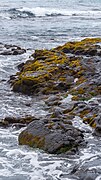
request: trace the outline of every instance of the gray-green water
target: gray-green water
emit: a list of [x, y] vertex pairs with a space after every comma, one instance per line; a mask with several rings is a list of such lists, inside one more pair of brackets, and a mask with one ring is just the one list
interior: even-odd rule
[[[29, 49], [26, 54], [18, 56], [0, 56], [0, 120], [6, 116], [23, 116], [32, 114], [38, 116], [44, 116], [47, 112], [47, 108], [43, 101], [40, 101], [36, 98], [29, 97], [13, 93], [7, 81], [9, 80], [9, 76], [16, 73], [18, 64], [25, 61], [31, 53], [33, 49], [40, 48], [50, 48], [64, 43], [71, 40], [81, 39], [87, 37], [101, 37], [101, 0], [62, 0], [43, 0], [45, 1], [37, 0], [17, 0], [19, 1], [11, 0], [0, 0], [0, 42], [3, 43], [19, 45]], [[101, 142], [100, 138], [95, 138], [90, 134], [85, 134], [85, 138], [89, 142], [86, 148], [82, 149], [80, 155], [73, 156], [66, 158], [49, 155], [41, 151], [35, 149], [34, 151], [29, 148], [24, 146], [20, 147], [17, 140], [19, 132], [22, 130], [18, 131], [14, 128], [10, 128], [6, 129], [0, 128], [0, 180], [68, 180], [70, 179], [73, 180], [77, 179], [81, 180], [80, 176], [81, 172], [92, 174], [94, 178], [96, 173], [97, 175], [96, 180], [101, 180]], [[79, 124], [75, 122], [75, 126], [79, 126], [81, 128], [90, 130], [88, 126], [82, 124], [80, 120], [78, 120]], [[76, 165], [78, 170], [76, 175], [70, 173]], [[32, 105], [30, 107], [26, 106], [26, 103], [30, 103]]]

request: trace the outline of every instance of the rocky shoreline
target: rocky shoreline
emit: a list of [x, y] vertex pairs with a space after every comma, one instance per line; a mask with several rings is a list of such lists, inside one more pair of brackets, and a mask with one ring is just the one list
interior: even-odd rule
[[8, 44], [10, 45], [6, 44], [0, 43], [0, 55], [8, 56], [9, 55], [20, 55], [26, 52], [26, 50], [21, 48], [21, 47], [14, 45], [12, 45]]
[[[18, 67], [19, 71], [14, 75], [11, 76], [9, 82], [12, 86], [12, 90], [15, 92], [21, 93], [33, 96], [40, 96], [43, 100], [49, 109], [49, 113], [46, 117], [39, 119], [35, 117], [27, 117], [19, 119], [7, 117], [3, 120], [0, 123], [1, 126], [8, 126], [15, 123], [18, 127], [22, 127], [28, 125], [26, 129], [19, 134], [19, 144], [24, 145], [28, 145], [32, 147], [39, 148], [49, 153], [64, 154], [74, 154], [78, 151], [78, 147], [87, 145], [84, 138], [84, 131], [77, 128], [73, 125], [74, 118], [79, 117], [83, 123], [89, 124], [92, 128], [93, 135], [101, 136], [101, 38], [88, 38], [78, 42], [69, 42], [62, 46], [48, 50], [36, 50], [29, 58], [25, 63], [21, 63]], [[20, 52], [25, 52], [25, 50], [20, 50]]]

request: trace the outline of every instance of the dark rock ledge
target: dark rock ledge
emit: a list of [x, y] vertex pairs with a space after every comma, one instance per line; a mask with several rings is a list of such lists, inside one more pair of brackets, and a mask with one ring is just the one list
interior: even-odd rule
[[78, 115], [82, 120], [82, 122], [87, 123], [92, 127], [94, 135], [101, 135], [101, 76], [101, 49], [100, 45], [101, 39], [99, 38], [94, 38], [90, 39], [88, 38], [78, 42], [69, 42], [62, 46], [49, 50], [36, 50], [27, 61], [19, 66], [19, 71], [16, 75], [11, 77], [10, 81], [13, 91], [23, 93], [29, 95], [36, 96], [41, 96], [49, 108], [49, 115], [44, 118], [37, 120], [35, 118], [19, 136], [19, 144], [23, 144], [31, 146], [31, 147], [40, 148], [50, 153], [58, 153], [76, 152], [79, 146], [83, 144], [84, 140], [83, 132], [73, 126], [73, 118]]
[[0, 43], [0, 55], [8, 56], [9, 55], [20, 55], [26, 52], [26, 50], [19, 47], [20, 46], [12, 45], [4, 44]]

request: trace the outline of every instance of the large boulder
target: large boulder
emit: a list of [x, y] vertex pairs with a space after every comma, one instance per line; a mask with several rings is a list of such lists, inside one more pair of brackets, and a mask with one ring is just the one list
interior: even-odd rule
[[22, 145], [28, 145], [32, 147], [39, 148], [49, 153], [57, 153], [55, 154], [63, 153], [67, 153], [67, 152], [75, 149], [76, 150], [79, 145], [84, 141], [82, 132], [78, 129], [74, 127], [73, 126], [73, 125], [67, 122], [67, 124], [66, 124], [62, 121], [56, 120], [58, 121], [50, 121], [50, 122], [46, 119], [42, 120], [36, 120], [30, 123], [27, 128], [23, 131], [21, 133], [19, 136], [19, 144]]
[[[100, 45], [97, 44], [101, 42], [101, 38], [91, 38], [93, 39], [88, 38], [78, 42], [69, 42], [62, 46], [59, 46], [56, 48], [48, 50], [44, 49], [45, 50], [36, 50], [26, 62], [18, 66], [20, 72], [18, 72], [13, 80], [11, 77], [10, 81], [14, 92], [21, 92], [29, 95], [36, 94], [56, 94], [60, 92], [65, 92], [70, 91], [70, 93], [76, 96], [78, 96], [78, 98], [87, 99], [91, 98], [91, 97], [101, 93], [101, 86], [98, 82], [96, 85], [94, 80], [93, 82], [92, 80], [92, 76], [95, 80], [96, 78], [95, 76], [97, 67], [98, 59], [96, 60], [95, 56], [97, 55], [98, 57], [100, 50]], [[72, 55], [68, 54], [66, 53], [72, 53]]]

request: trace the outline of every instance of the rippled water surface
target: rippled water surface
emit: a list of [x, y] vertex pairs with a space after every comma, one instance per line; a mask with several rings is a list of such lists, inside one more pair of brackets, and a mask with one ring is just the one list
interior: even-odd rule
[[101, 36], [101, 1], [95, 0], [87, 0], [89, 1], [81, 0], [73, 0], [69, 1], [65, 0], [63, 1], [57, 0], [51, 1], [45, 0], [44, 2], [39, 0], [37, 1], [31, 1], [33, 0], [27, 1], [22, 1], [18, 0], [17, 2], [9, 0], [9, 1], [5, 0], [5, 1], [1, 0], [0, 3], [0, 41], [7, 43], [11, 42], [12, 43], [19, 44], [23, 46], [37, 48], [42, 48], [46, 47], [50, 48], [63, 43], [71, 39], [77, 39], [82, 37], [93, 36]]
[[[19, 131], [13, 128], [5, 129], [0, 128], [0, 180], [5, 180], [7, 179], [12, 180], [16, 179], [17, 180], [23, 179], [32, 180], [38, 180], [36, 179], [45, 180], [65, 180], [69, 179], [74, 180], [78, 179], [81, 180], [80, 175], [80, 174], [84, 174], [84, 176], [86, 172], [88, 174], [93, 173], [95, 177], [95, 174], [96, 170], [98, 175], [96, 179], [96, 180], [100, 179], [101, 175], [101, 146], [100, 139], [95, 139], [89, 134], [85, 134], [85, 138], [88, 142], [88, 136], [89, 138], [89, 145], [84, 149], [82, 149], [81, 154], [75, 155], [76, 156], [64, 157], [58, 157], [54, 155], [49, 155], [37, 149], [34, 150], [25, 146], [19, 146], [18, 143], [17, 139], [18, 135], [21, 131], [22, 130]], [[79, 125], [74, 119], [74, 123], [76, 127], [80, 126], [84, 129], [85, 128], [91, 130], [87, 127], [89, 126], [83, 125], [79, 120]], [[75, 169], [77, 170], [77, 174], [75, 175], [74, 176]]]
[[[49, 48], [62, 44], [70, 40], [81, 39], [85, 37], [101, 37], [101, 0], [62, 0], [64, 1], [56, 0], [32, 0], [27, 1], [19, 0], [18, 1], [12, 0], [0, 0], [0, 43], [18, 45], [27, 49], [27, 51], [24, 55], [14, 56], [0, 56], [0, 120], [7, 116], [21, 117], [27, 115], [43, 116], [48, 113], [48, 109], [42, 100], [41, 101], [37, 98], [30, 97], [12, 92], [10, 86], [8, 82], [10, 75], [17, 73], [17, 65], [25, 61], [34, 49]], [[81, 180], [80, 173], [83, 178], [86, 172], [89, 180], [90, 174], [93, 174], [93, 178], [97, 180], [101, 180], [101, 142], [100, 138], [94, 138], [91, 134], [91, 130], [87, 125], [83, 125], [79, 118], [77, 123], [74, 118], [74, 125], [83, 129], [87, 129], [89, 133], [85, 133], [85, 138], [88, 142], [87, 148], [82, 148], [80, 154], [66, 158], [49, 155], [37, 149], [34, 150], [25, 146], [19, 146], [17, 141], [18, 135], [22, 130], [16, 130], [15, 127], [6, 129], [0, 128], [0, 180], [43, 180], [73, 180], [77, 179]], [[30, 106], [26, 105], [30, 103]]]

